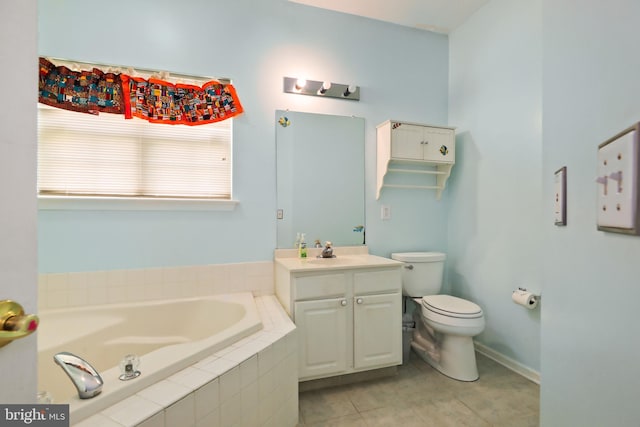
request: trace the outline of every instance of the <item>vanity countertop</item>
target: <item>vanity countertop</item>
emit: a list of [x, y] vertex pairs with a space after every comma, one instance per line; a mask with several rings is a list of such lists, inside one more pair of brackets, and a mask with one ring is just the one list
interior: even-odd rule
[[275, 262], [291, 272], [305, 272], [320, 271], [328, 269], [334, 270], [389, 267], [402, 266], [402, 262], [378, 256], [367, 254], [358, 254], [356, 255], [337, 255], [336, 258], [319, 258], [315, 257], [301, 258], [288, 257], [276, 258]]

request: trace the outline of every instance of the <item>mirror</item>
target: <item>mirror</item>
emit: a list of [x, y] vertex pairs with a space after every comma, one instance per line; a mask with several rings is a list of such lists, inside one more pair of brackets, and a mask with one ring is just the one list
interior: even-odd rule
[[277, 248], [293, 248], [298, 232], [305, 233], [307, 246], [312, 248], [316, 239], [323, 243], [330, 240], [335, 246], [361, 245], [365, 242], [364, 230], [354, 231], [355, 226], [365, 226], [364, 173], [365, 155], [364, 151], [365, 129], [363, 118], [339, 116], [276, 110], [277, 189], [277, 206], [283, 217], [277, 220]]

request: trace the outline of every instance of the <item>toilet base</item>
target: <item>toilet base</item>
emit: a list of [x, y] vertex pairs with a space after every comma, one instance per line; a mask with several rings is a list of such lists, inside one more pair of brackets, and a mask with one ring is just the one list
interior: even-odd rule
[[447, 376], [453, 379], [466, 382], [476, 381], [479, 377], [475, 355], [475, 351], [472, 337], [466, 336], [445, 335], [439, 334], [439, 346], [440, 360], [436, 361], [418, 342], [412, 341], [411, 346], [420, 357], [435, 369]]

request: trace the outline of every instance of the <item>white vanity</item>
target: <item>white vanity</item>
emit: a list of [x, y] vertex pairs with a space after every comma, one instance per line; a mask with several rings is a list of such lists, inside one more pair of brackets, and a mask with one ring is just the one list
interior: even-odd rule
[[276, 250], [275, 263], [275, 286], [278, 299], [298, 328], [298, 376], [300, 381], [312, 380], [402, 364], [402, 323], [401, 262], [368, 254], [367, 247], [335, 247], [336, 258], [316, 258], [316, 249], [309, 249], [309, 258], [304, 259], [296, 258], [296, 250]]

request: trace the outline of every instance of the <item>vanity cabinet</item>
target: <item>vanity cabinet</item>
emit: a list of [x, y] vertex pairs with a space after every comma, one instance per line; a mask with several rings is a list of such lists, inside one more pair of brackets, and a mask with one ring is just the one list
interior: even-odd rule
[[328, 271], [288, 271], [276, 265], [276, 294], [298, 328], [298, 378], [303, 381], [402, 364], [402, 338], [401, 273], [400, 266], [372, 268], [352, 268]]
[[[455, 128], [425, 125], [388, 120], [377, 127], [377, 198], [379, 198], [381, 189], [385, 187], [426, 189], [436, 190], [436, 197], [439, 199], [448, 179], [452, 167], [455, 162]], [[435, 177], [435, 182], [417, 184], [411, 183], [385, 183], [385, 176], [390, 174], [418, 174]]]

